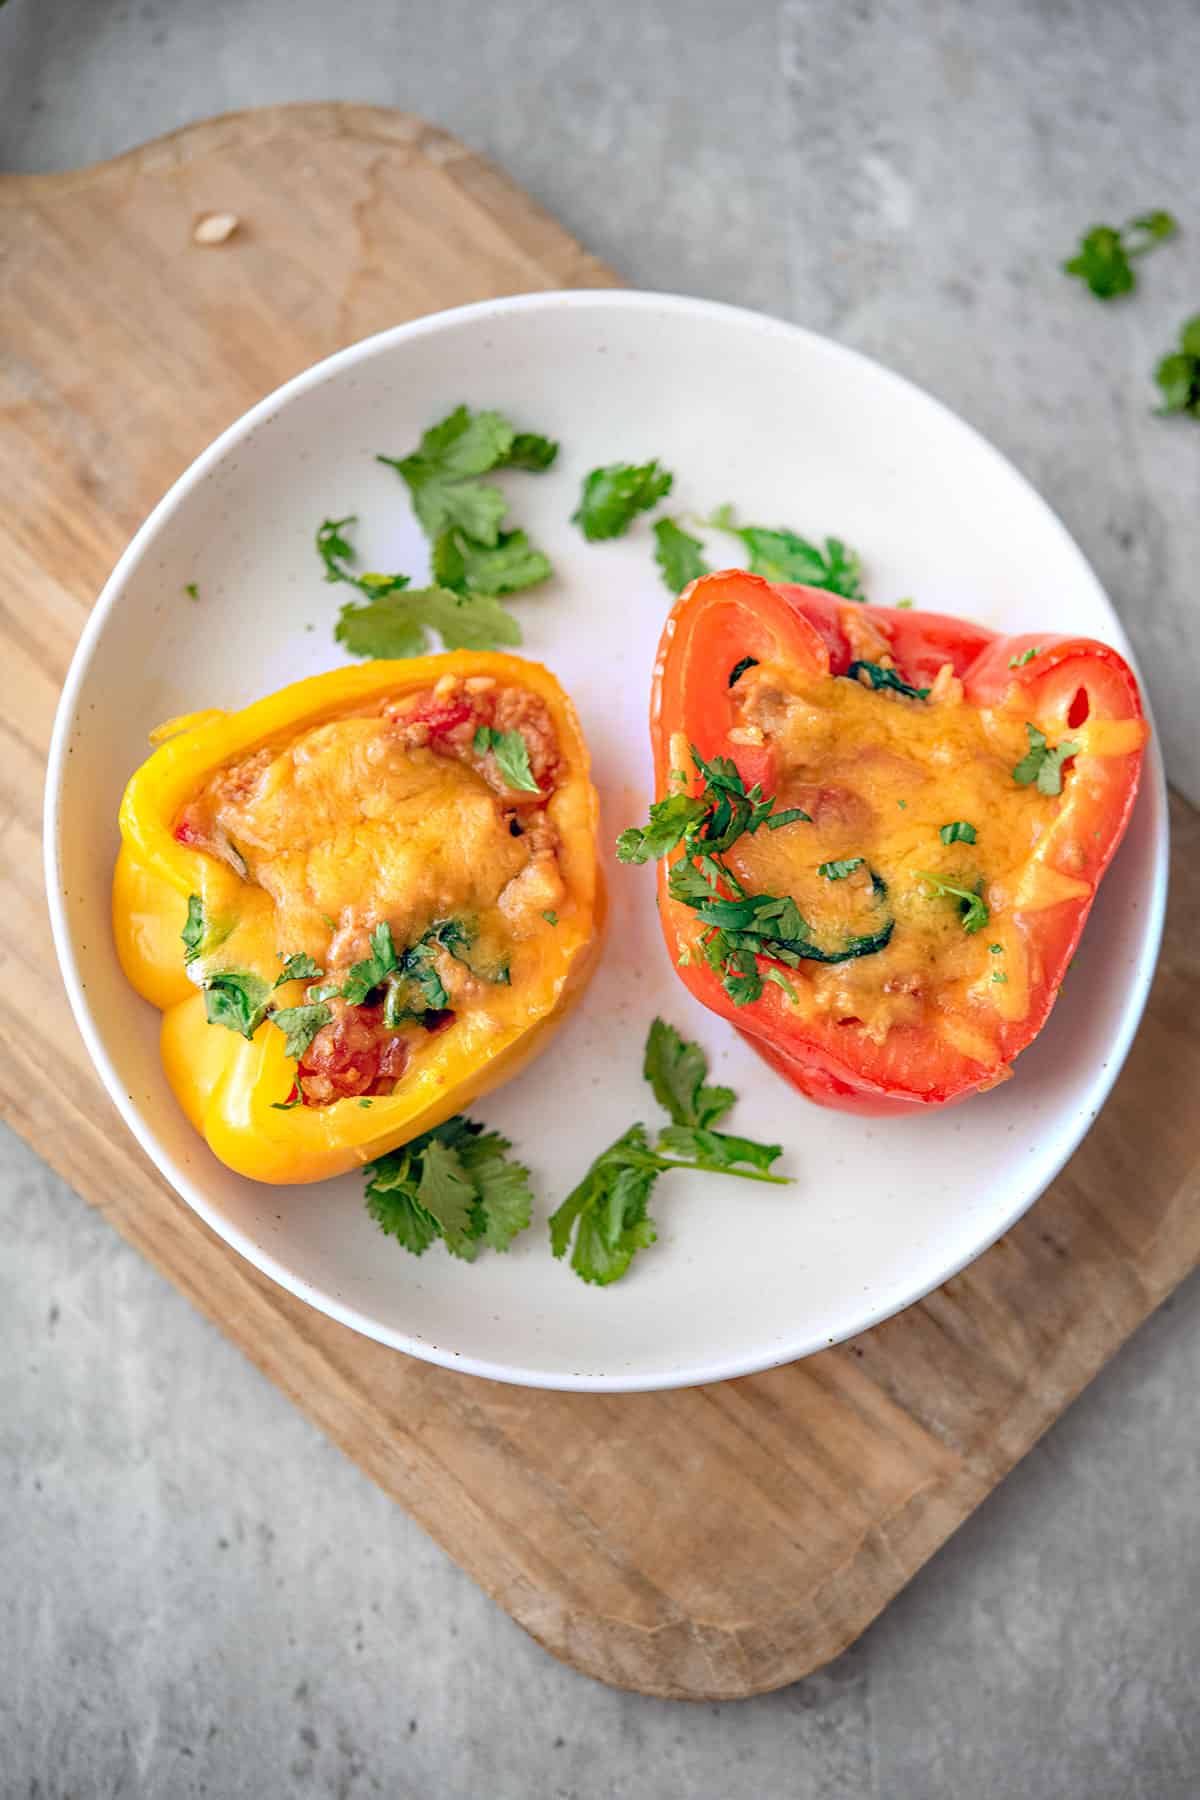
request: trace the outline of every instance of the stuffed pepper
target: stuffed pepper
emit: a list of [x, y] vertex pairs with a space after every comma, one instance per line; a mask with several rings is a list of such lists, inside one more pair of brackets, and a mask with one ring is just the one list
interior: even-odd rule
[[588, 978], [598, 953], [602, 903], [595, 845], [597, 806], [586, 747], [572, 703], [542, 666], [506, 655], [459, 652], [411, 661], [374, 663], [305, 680], [236, 714], [207, 713], [172, 722], [125, 792], [114, 891], [115, 942], [128, 979], [161, 1012], [164, 1069], [185, 1112], [218, 1156], [238, 1173], [268, 1182], [316, 1181], [372, 1159], [438, 1124], [517, 1071], [544, 1043]]
[[684, 591], [665, 628], [654, 681], [652, 725], [657, 791], [648, 826], [623, 833], [618, 852], [628, 862], [661, 857], [660, 912], [668, 949], [684, 983], [810, 1099], [867, 1114], [918, 1110], [960, 1099], [1002, 1081], [1048, 1017], [1102, 877], [1129, 821], [1148, 733], [1133, 673], [1117, 651], [1092, 640], [1046, 633], [1007, 638], [950, 616], [848, 603], [827, 593], [732, 571], [703, 578]]

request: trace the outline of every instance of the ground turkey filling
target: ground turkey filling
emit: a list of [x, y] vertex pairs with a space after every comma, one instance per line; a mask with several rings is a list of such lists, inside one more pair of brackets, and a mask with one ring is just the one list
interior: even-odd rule
[[[477, 945], [466, 958], [433, 944], [428, 953], [448, 1002], [389, 1029], [377, 990], [359, 1005], [333, 994], [323, 997], [333, 1017], [315, 1035], [298, 1063], [296, 1098], [315, 1106], [346, 1098], [390, 1094], [412, 1057], [463, 1010], [486, 998], [514, 946], [550, 928], [546, 918], [564, 899], [557, 834], [546, 808], [562, 772], [553, 724], [543, 700], [526, 689], [500, 686], [491, 677], [444, 677], [434, 686], [307, 729], [285, 745], [266, 747], [216, 774], [179, 815], [176, 839], [224, 860], [275, 899], [280, 954], [306, 949], [326, 972], [304, 997], [344, 983], [353, 965], [371, 956], [371, 931], [386, 920], [397, 952], [420, 941], [437, 919], [470, 918]], [[491, 734], [519, 734], [537, 792], [511, 786]]]

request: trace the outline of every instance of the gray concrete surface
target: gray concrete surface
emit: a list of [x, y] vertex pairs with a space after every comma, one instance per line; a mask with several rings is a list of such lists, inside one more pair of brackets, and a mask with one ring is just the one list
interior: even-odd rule
[[[10, 1137], [0, 1137], [0, 1792], [2, 1797], [382, 1795], [438, 1800], [818, 1800], [1192, 1800], [1200, 1792], [1198, 1511], [1200, 1284], [1185, 1287], [851, 1653], [786, 1693], [735, 1706], [684, 1709], [605, 1691], [549, 1661], [173, 1292]], [[608, 1], [446, 0], [330, 6], [327, 0], [10, 0], [0, 10], [0, 169], [58, 169], [110, 154], [197, 116], [277, 100], [340, 97], [395, 104], [434, 118], [495, 159], [632, 281], [761, 305], [881, 355], [963, 411], [1027, 471], [1061, 513], [1113, 593], [1148, 669], [1175, 776], [1200, 797], [1194, 573], [1200, 562], [1200, 428], [1152, 420], [1149, 370], [1180, 319], [1199, 308], [1200, 12], [1193, 0], [1005, 0], [989, 8], [955, 0]], [[1136, 301], [1104, 310], [1056, 272], [1081, 227], [1153, 205], [1175, 208], [1189, 235], [1147, 264]]]

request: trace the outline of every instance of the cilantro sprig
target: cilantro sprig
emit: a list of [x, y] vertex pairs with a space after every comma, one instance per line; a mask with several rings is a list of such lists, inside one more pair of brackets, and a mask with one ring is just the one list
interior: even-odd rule
[[1070, 757], [1078, 753], [1080, 746], [1075, 740], [1064, 739], [1055, 747], [1049, 747], [1045, 734], [1029, 721], [1025, 726], [1030, 748], [1013, 769], [1013, 778], [1020, 786], [1036, 785], [1038, 791], [1047, 796], [1061, 795], [1063, 782], [1063, 763]]
[[769, 580], [801, 584], [824, 589], [849, 600], [863, 602], [866, 598], [861, 583], [861, 564], [858, 555], [838, 538], [826, 537], [823, 552], [817, 545], [789, 529], [739, 525], [733, 506], [726, 504], [717, 509], [707, 521], [710, 526], [739, 538], [749, 552], [749, 569]]
[[1169, 212], [1159, 209], [1135, 217], [1122, 227], [1095, 225], [1082, 236], [1077, 254], [1062, 264], [1064, 272], [1084, 282], [1096, 298], [1108, 300], [1133, 291], [1138, 280], [1132, 262], [1178, 234], [1178, 223]]
[[1160, 359], [1155, 372], [1155, 380], [1162, 392], [1162, 405], [1156, 409], [1160, 416], [1185, 414], [1200, 420], [1200, 313], [1184, 323], [1179, 332], [1179, 349]]
[[484, 1246], [503, 1253], [530, 1221], [532, 1204], [529, 1169], [509, 1156], [512, 1146], [507, 1138], [460, 1114], [367, 1165], [366, 1206], [380, 1228], [418, 1256], [441, 1238], [451, 1255], [472, 1262]]
[[959, 841], [974, 845], [977, 840], [977, 829], [970, 821], [956, 820], [943, 825], [939, 829], [939, 836], [942, 843], [947, 846]]
[[625, 1274], [636, 1252], [656, 1242], [656, 1227], [647, 1207], [658, 1177], [675, 1169], [731, 1174], [741, 1179], [784, 1185], [788, 1179], [769, 1173], [782, 1148], [714, 1130], [736, 1100], [731, 1089], [707, 1085], [708, 1062], [700, 1046], [688, 1042], [662, 1020], [656, 1019], [649, 1030], [644, 1056], [643, 1072], [672, 1121], [652, 1143], [644, 1123], [632, 1125], [594, 1159], [585, 1176], [549, 1218], [552, 1253], [561, 1260], [570, 1248], [570, 1265], [581, 1279], [597, 1286], [609, 1285]]
[[644, 464], [616, 463], [592, 469], [584, 478], [579, 503], [571, 521], [577, 523], [588, 541], [601, 541], [623, 535], [638, 514], [649, 509], [670, 492], [673, 484], [673, 474], [661, 468], [655, 458]]

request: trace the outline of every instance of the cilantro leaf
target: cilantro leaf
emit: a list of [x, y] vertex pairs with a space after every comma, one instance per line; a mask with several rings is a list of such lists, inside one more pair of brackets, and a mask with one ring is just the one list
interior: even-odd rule
[[858, 555], [837, 538], [826, 538], [824, 552], [815, 544], [787, 528], [770, 529], [759, 526], [739, 526], [732, 506], [726, 505], [718, 509], [707, 522], [712, 526], [739, 538], [749, 551], [749, 569], [769, 580], [802, 584], [827, 590], [853, 601], [866, 601], [861, 584], [861, 565]]
[[325, 973], [316, 963], [312, 957], [301, 951], [287, 956], [274, 984], [276, 988], [292, 980], [301, 979], [312, 981], [319, 980]]
[[455, 528], [487, 550], [499, 546], [501, 524], [509, 508], [501, 490], [477, 478], [495, 469], [508, 467], [539, 471], [549, 467], [557, 453], [557, 443], [531, 433], [517, 434], [509, 421], [493, 410], [472, 411], [463, 404], [424, 433], [416, 450], [405, 457], [378, 456], [379, 461], [395, 469], [406, 482], [419, 522], [432, 541]]
[[1036, 784], [1038, 791], [1047, 796], [1061, 795], [1063, 782], [1062, 765], [1066, 759], [1078, 753], [1080, 746], [1074, 740], [1064, 739], [1055, 747], [1049, 748], [1045, 734], [1030, 722], [1025, 723], [1030, 748], [1013, 770], [1014, 780], [1021, 785]]
[[919, 689], [907, 683], [892, 668], [861, 660], [853, 660], [848, 667], [845, 675], [850, 679], [857, 679], [861, 671], [868, 676], [870, 687], [875, 690], [890, 690], [910, 698], [926, 700], [931, 690], [927, 687]]
[[460, 594], [477, 594], [496, 596], [524, 590], [547, 580], [552, 574], [551, 564], [543, 552], [532, 547], [524, 531], [518, 530], [499, 534], [495, 545], [490, 548], [471, 539], [459, 529], [451, 529], [440, 534], [433, 544], [432, 571], [435, 582]]
[[390, 973], [396, 970], [398, 961], [390, 925], [385, 920], [374, 928], [370, 935], [371, 956], [353, 964], [342, 987], [342, 996], [351, 1004], [362, 1004], [373, 989], [381, 984]]
[[1120, 229], [1105, 225], [1094, 226], [1082, 236], [1078, 253], [1062, 265], [1065, 272], [1083, 281], [1095, 297], [1105, 300], [1133, 291], [1137, 278], [1131, 262], [1177, 234], [1178, 226], [1172, 215], [1162, 209], [1136, 216]]
[[701, 1166], [714, 1172], [741, 1173], [735, 1165], [744, 1164], [765, 1172], [782, 1153], [780, 1145], [766, 1145], [740, 1136], [680, 1123], [665, 1127], [658, 1138], [658, 1149], [674, 1157], [687, 1159], [693, 1166]]
[[268, 1015], [273, 1023], [286, 1033], [285, 1055], [298, 1061], [304, 1055], [320, 1029], [332, 1020], [332, 1011], [326, 1003], [310, 1003], [288, 1008], [278, 1009]]
[[529, 1224], [532, 1202], [528, 1168], [509, 1159], [510, 1141], [497, 1132], [485, 1132], [481, 1125], [460, 1114], [367, 1166], [367, 1209], [384, 1231], [397, 1237], [404, 1247], [419, 1255], [441, 1237], [453, 1255], [472, 1261], [481, 1242], [498, 1251], [508, 1250], [515, 1236]]
[[644, 465], [617, 463], [594, 469], [584, 478], [579, 505], [572, 517], [589, 541], [610, 539], [624, 534], [637, 514], [653, 506], [671, 490], [674, 478], [653, 459]]
[[446, 587], [437, 586], [385, 594], [365, 604], [349, 603], [341, 608], [334, 636], [352, 655], [371, 658], [403, 658], [423, 654], [428, 648], [427, 626], [440, 632], [445, 648], [486, 650], [522, 642], [519, 624], [495, 599], [483, 594], [459, 594]]
[[1200, 313], [1184, 323], [1179, 332], [1179, 349], [1160, 360], [1155, 371], [1155, 379], [1162, 392], [1162, 405], [1156, 409], [1160, 417], [1183, 412], [1200, 420]]
[[1009, 659], [1008, 666], [1011, 669], [1025, 666], [1041, 652], [1041, 646], [1034, 646], [1028, 648], [1019, 655], [1015, 655]]
[[357, 522], [357, 515], [348, 515], [339, 519], [325, 519], [316, 532], [316, 547], [325, 567], [325, 581], [335, 583], [345, 583], [356, 587], [372, 598], [407, 589], [410, 577], [398, 574], [364, 573], [356, 576], [347, 565], [356, 560], [356, 552], [344, 534], [345, 528]]
[[516, 433], [500, 466], [538, 473], [543, 472], [553, 464], [558, 454], [559, 446], [558, 442], [541, 435], [532, 433]]
[[203, 982], [207, 1023], [223, 1025], [251, 1040], [267, 1014], [271, 986], [263, 978], [250, 971], [225, 970], [212, 972]]
[[205, 923], [203, 903], [198, 895], [189, 895], [186, 921], [181, 936], [184, 947], [184, 964], [192, 963], [200, 954], [205, 934]]
[[477, 1196], [474, 1184], [467, 1173], [458, 1150], [435, 1138], [424, 1147], [417, 1197], [421, 1206], [439, 1225], [442, 1237], [451, 1253], [470, 1261], [475, 1255], [472, 1227]]
[[629, 827], [619, 835], [616, 847], [619, 860], [626, 863], [641, 864], [666, 854], [678, 844], [688, 829], [702, 821], [708, 810], [705, 800], [676, 792], [650, 805], [648, 824], [644, 827]]
[[817, 871], [818, 875], [830, 880], [838, 880], [846, 878], [858, 868], [863, 866], [865, 859], [860, 856], [852, 858], [825, 862], [819, 865]]
[[939, 836], [942, 843], [948, 845], [958, 841], [974, 844], [978, 840], [975, 826], [969, 822], [960, 820], [948, 823], [940, 827]]
[[990, 912], [980, 891], [951, 884], [935, 874], [915, 869], [914, 874], [932, 888], [936, 897], [947, 897], [955, 899], [960, 903], [963, 930], [972, 935], [988, 923]]
[[705, 1085], [708, 1072], [707, 1058], [699, 1045], [683, 1039], [675, 1029], [660, 1018], [655, 1018], [650, 1027], [644, 1052], [643, 1073], [658, 1100], [676, 1125], [705, 1128], [715, 1125], [733, 1105], [736, 1097], [728, 1087]]
[[527, 744], [522, 734], [516, 730], [503, 732], [487, 726], [479, 726], [473, 740], [473, 747], [477, 755], [492, 753], [509, 789], [540, 794], [541, 790], [531, 771]]
[[683, 530], [673, 518], [665, 517], [655, 522], [653, 528], [656, 542], [655, 559], [667, 587], [675, 595], [690, 583], [700, 578], [709, 572], [700, 541]]
[[657, 1233], [647, 1211], [647, 1201], [660, 1171], [657, 1158], [651, 1153], [644, 1125], [634, 1124], [595, 1159], [582, 1180], [550, 1217], [549, 1226], [553, 1256], [562, 1258], [576, 1234], [570, 1264], [583, 1280], [604, 1286], [622, 1277], [637, 1250], [655, 1242]]

